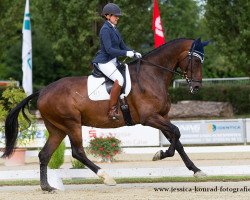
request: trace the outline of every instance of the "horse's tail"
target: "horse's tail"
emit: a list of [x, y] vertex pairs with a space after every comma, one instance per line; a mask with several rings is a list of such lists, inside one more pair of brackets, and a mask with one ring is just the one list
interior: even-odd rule
[[29, 103], [30, 100], [39, 95], [40, 91], [37, 92], [32, 94], [23, 100], [14, 108], [9, 112], [5, 121], [5, 145], [4, 152], [2, 156], [2, 158], [9, 157], [13, 152], [16, 144], [18, 133], [18, 116], [21, 110], [24, 117], [29, 123], [29, 126], [31, 121], [25, 113], [24, 110], [25, 106]]

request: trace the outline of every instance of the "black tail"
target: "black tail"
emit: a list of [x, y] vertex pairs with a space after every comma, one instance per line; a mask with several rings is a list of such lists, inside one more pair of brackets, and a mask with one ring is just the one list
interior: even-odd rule
[[8, 157], [12, 154], [16, 144], [18, 133], [18, 116], [21, 110], [22, 110], [22, 113], [25, 119], [30, 123], [30, 121], [24, 111], [25, 106], [29, 103], [30, 100], [39, 95], [40, 92], [39, 91], [33, 94], [32, 94], [23, 100], [14, 108], [10, 111], [5, 121], [5, 145], [4, 152], [2, 156], [2, 158]]

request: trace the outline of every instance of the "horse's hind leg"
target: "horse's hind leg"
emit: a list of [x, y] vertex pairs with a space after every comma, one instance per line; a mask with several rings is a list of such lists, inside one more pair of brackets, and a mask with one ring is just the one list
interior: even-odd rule
[[108, 185], [113, 186], [111, 185], [116, 185], [116, 183], [114, 179], [109, 176], [106, 172], [89, 160], [86, 155], [84, 149], [82, 145], [82, 134], [81, 125], [77, 125], [72, 128], [71, 128], [69, 136], [71, 144], [72, 151], [72, 155], [73, 157], [81, 162], [89, 168], [101, 178], [102, 178], [105, 184]]
[[48, 182], [47, 175], [47, 167], [50, 159], [52, 155], [57, 148], [65, 137], [66, 136], [64, 132], [59, 129], [45, 119], [44, 118], [44, 122], [47, 129], [49, 133], [49, 136], [47, 141], [45, 145], [42, 149], [39, 154], [40, 166], [40, 185], [42, 190], [49, 191], [55, 190], [55, 188], [51, 187]]
[[[184, 150], [182, 143], [181, 144], [180, 140], [177, 140], [176, 143], [176, 149], [188, 169], [193, 171], [195, 177], [203, 177], [207, 175], [194, 165], [194, 164], [190, 159]], [[167, 157], [171, 157], [169, 155], [168, 149], [166, 152], [161, 151], [157, 152], [153, 159], [154, 160], [158, 160], [163, 159]], [[171, 145], [172, 141], [169, 137], [169, 135], [168, 133], [163, 131], [163, 134], [169, 141]], [[171, 129], [175, 131], [175, 132], [179, 132], [179, 130], [177, 126], [173, 125], [175, 127]]]
[[147, 119], [147, 120], [145, 124], [146, 125], [156, 128], [160, 130], [168, 136], [168, 138], [171, 138], [171, 142], [169, 148], [165, 152], [161, 151], [157, 152], [154, 157], [153, 160], [154, 161], [163, 159], [167, 157], [171, 157], [174, 156], [176, 148], [176, 144], [180, 137], [180, 133], [178, 128], [176, 126], [169, 122], [169, 120], [162, 117], [163, 116], [158, 115], [154, 115]]

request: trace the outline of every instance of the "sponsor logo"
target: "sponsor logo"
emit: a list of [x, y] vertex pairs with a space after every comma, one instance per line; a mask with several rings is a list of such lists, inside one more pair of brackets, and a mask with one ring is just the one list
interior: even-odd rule
[[224, 124], [220, 125], [212, 124], [208, 124], [208, 131], [209, 133], [213, 133], [217, 131], [231, 131], [240, 130], [241, 128], [241, 126], [237, 124], [234, 125], [234, 124], [225, 125], [227, 124], [222, 125]]

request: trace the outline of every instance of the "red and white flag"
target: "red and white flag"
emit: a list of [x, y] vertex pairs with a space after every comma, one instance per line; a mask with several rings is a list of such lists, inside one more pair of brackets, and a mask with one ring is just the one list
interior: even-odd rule
[[154, 47], [156, 48], [165, 43], [164, 34], [164, 32], [161, 21], [160, 14], [158, 6], [158, 4], [157, 0], [154, 0], [154, 4], [153, 17], [152, 28], [154, 32]]

